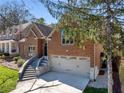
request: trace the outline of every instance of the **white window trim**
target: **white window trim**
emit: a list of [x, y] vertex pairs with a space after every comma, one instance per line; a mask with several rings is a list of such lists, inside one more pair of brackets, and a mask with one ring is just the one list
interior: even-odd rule
[[32, 52], [29, 50], [29, 53], [35, 52], [36, 49], [35, 45], [29, 45], [28, 49], [31, 48], [35, 47], [33, 48], [35, 48]]
[[[33, 56], [37, 53], [35, 52], [36, 48], [36, 46], [34, 45], [29, 45], [28, 50], [28, 54], [29, 56]], [[31, 51], [30, 52], [29, 47], [34, 47], [35, 49], [35, 50]]]

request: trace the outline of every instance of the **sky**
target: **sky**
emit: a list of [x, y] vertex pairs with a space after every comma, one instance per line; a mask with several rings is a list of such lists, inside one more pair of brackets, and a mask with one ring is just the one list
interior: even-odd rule
[[[45, 22], [46, 24], [57, 23], [57, 20], [51, 16], [46, 7], [44, 7], [44, 5], [39, 2], [37, 1], [39, 0], [23, 0], [26, 6], [30, 12], [32, 14], [37, 18], [41, 18], [41, 17], [45, 19]], [[22, 3], [21, 0], [0, 0], [0, 5], [1, 5], [8, 2], [15, 1], [19, 1], [17, 2]]]

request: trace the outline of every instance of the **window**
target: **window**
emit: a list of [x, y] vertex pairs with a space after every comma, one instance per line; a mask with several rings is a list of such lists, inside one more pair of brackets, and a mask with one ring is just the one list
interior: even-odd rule
[[17, 44], [13, 42], [12, 44], [11, 42], [11, 51], [12, 53], [16, 52], [17, 45], [15, 45]]
[[29, 56], [34, 56], [35, 54], [35, 46], [31, 45], [30, 47], [29, 45]]
[[34, 53], [35, 51], [35, 46], [29, 46], [29, 53]]
[[70, 38], [66, 38], [65, 35], [65, 30], [63, 30], [65, 29], [61, 30], [61, 40], [62, 44], [66, 45], [70, 45], [74, 44], [74, 39]]
[[6, 44], [2, 43], [2, 52], [6, 52], [4, 51], [5, 49], [5, 45]]

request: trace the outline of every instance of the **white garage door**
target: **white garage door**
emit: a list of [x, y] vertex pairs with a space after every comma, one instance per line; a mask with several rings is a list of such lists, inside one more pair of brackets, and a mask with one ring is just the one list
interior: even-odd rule
[[67, 56], [69, 57], [65, 56], [50, 56], [49, 60], [50, 58], [50, 67], [52, 71], [63, 72], [74, 74], [84, 76], [88, 76], [89, 78], [90, 74], [90, 58], [86, 57], [81, 58], [83, 57], [77, 57]]

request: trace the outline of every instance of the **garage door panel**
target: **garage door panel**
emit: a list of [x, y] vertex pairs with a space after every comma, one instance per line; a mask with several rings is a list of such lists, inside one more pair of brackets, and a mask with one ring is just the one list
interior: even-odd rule
[[72, 59], [67, 58], [69, 57], [50, 57], [51, 62], [50, 60], [50, 62], [51, 70], [61, 72], [72, 73], [70, 74], [84, 75], [89, 76], [90, 68], [90, 61], [88, 60]]

